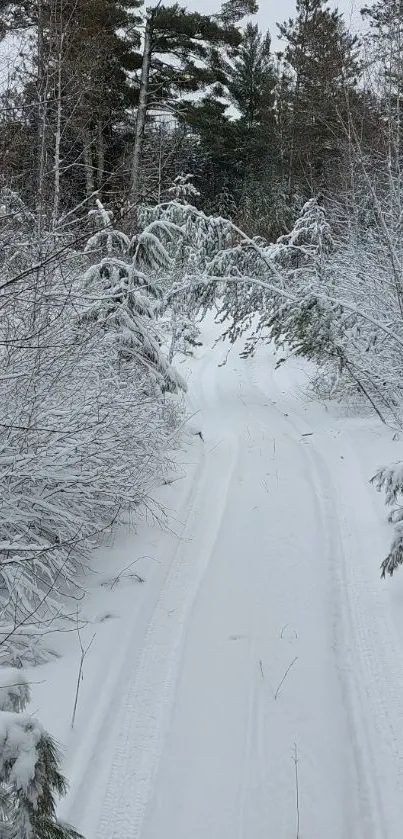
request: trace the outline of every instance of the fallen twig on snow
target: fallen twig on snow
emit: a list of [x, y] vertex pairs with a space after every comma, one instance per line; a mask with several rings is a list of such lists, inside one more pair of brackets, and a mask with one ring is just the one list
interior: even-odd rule
[[84, 662], [85, 658], [89, 651], [96, 636], [95, 632], [92, 638], [88, 645], [84, 648], [81, 637], [79, 628], [77, 628], [77, 632], [80, 645], [81, 653], [80, 662], [77, 680], [76, 691], [71, 722], [71, 728], [74, 728], [80, 685], [83, 678], [83, 670]]
[[289, 672], [298, 659], [300, 657], [296, 656], [290, 664], [285, 673], [277, 688], [274, 698], [276, 701], [279, 694], [281, 688]]

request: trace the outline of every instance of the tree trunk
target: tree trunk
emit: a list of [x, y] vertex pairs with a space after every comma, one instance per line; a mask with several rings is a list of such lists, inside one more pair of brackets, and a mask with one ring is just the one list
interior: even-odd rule
[[47, 85], [46, 78], [47, 76], [45, 64], [44, 27], [44, 15], [43, 0], [38, 0], [38, 21], [37, 44], [37, 76], [38, 98], [38, 147], [37, 170], [37, 184], [36, 213], [38, 241], [40, 241], [42, 234], [44, 207], [44, 187], [46, 152], [47, 103], [46, 90]]
[[153, 30], [154, 10], [150, 10], [146, 22], [143, 55], [140, 84], [139, 101], [137, 115], [134, 146], [132, 161], [130, 196], [131, 203], [135, 207], [138, 201], [142, 143], [147, 113], [152, 46], [152, 36]]
[[101, 120], [99, 120], [97, 130], [97, 187], [99, 192], [101, 192], [104, 176], [105, 155], [105, 151], [103, 131], [103, 125]]
[[288, 181], [288, 194], [289, 206], [293, 205], [295, 189], [295, 146], [296, 124], [297, 115], [296, 114], [296, 106], [297, 98], [299, 95], [299, 83], [297, 78], [296, 87], [292, 109], [291, 126], [291, 132], [289, 154]]
[[[57, 88], [56, 96], [57, 104], [55, 142], [54, 163], [54, 196], [52, 220], [52, 229], [54, 230], [58, 222], [60, 203], [60, 156], [61, 134], [62, 112], [62, 72], [63, 32], [61, 27], [60, 35], [58, 61]], [[60, 24], [62, 28], [62, 20]]]
[[86, 185], [86, 196], [88, 200], [95, 191], [94, 180], [94, 172], [92, 152], [92, 140], [89, 132], [85, 132], [83, 137], [84, 149], [83, 149], [85, 173]]
[[159, 132], [159, 148], [158, 171], [158, 204], [162, 203], [161, 202], [162, 182], [162, 145], [163, 147], [162, 140], [162, 128], [160, 125]]

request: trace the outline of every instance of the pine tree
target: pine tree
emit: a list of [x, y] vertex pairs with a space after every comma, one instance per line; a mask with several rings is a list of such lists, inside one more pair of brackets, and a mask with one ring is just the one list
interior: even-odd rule
[[3, 839], [81, 839], [80, 835], [71, 827], [57, 820], [56, 807], [58, 797], [66, 794], [67, 784], [60, 770], [61, 754], [54, 740], [31, 715], [22, 713], [30, 698], [28, 683], [20, 669], [7, 669], [0, 672], [0, 834]]
[[275, 90], [277, 81], [271, 54], [271, 41], [269, 33], [262, 35], [257, 26], [250, 22], [246, 26], [241, 44], [229, 75], [229, 90], [232, 102], [239, 112], [240, 117], [236, 124], [238, 135], [239, 156], [242, 162], [243, 171], [240, 206], [238, 220], [247, 232], [252, 231], [268, 236], [273, 233], [273, 211], [275, 188], [278, 178], [279, 154], [278, 135], [275, 111]]
[[289, 196], [292, 201], [298, 187], [307, 195], [312, 195], [326, 186], [327, 173], [340, 158], [340, 146], [344, 139], [343, 119], [347, 123], [348, 100], [350, 92], [354, 90], [358, 72], [356, 39], [347, 32], [341, 15], [337, 10], [331, 11], [323, 0], [297, 0], [297, 17], [279, 26], [280, 35], [286, 42], [283, 58], [287, 75], [287, 84], [283, 89], [283, 94], [290, 93], [288, 121], [287, 163]]
[[[270, 36], [261, 34], [256, 24], [248, 22], [242, 34], [241, 42], [224, 63], [220, 81], [206, 97], [199, 102], [189, 105], [186, 118], [200, 137], [201, 147], [205, 152], [208, 163], [209, 209], [214, 211], [222, 202], [220, 197], [229, 189], [234, 196], [238, 208], [237, 217], [248, 230], [262, 218], [262, 233], [268, 235], [271, 231], [270, 217], [273, 207], [273, 194], [278, 174], [278, 136], [275, 111], [276, 76], [270, 51]], [[228, 103], [235, 109], [235, 116], [229, 116], [227, 112]]]
[[138, 26], [140, 19], [137, 12], [143, 0], [86, 0], [78, 4], [73, 2], [73, 14], [69, 16], [70, 37], [63, 63], [64, 71], [66, 104], [71, 103], [66, 111], [65, 122], [72, 141], [82, 149], [81, 163], [85, 164], [87, 196], [94, 189], [101, 190], [105, 188], [105, 195], [111, 194], [113, 184], [110, 175], [119, 164], [125, 141], [123, 128], [127, 123], [127, 110], [135, 104], [135, 93], [132, 88], [130, 77], [138, 66], [138, 57], [133, 49], [139, 42]]
[[224, 0], [218, 18], [227, 26], [232, 26], [236, 24], [246, 15], [252, 15], [257, 13], [258, 9], [258, 3], [254, 0]]
[[101, 228], [87, 243], [87, 253], [101, 254], [102, 258], [90, 267], [83, 278], [84, 287], [95, 298], [86, 305], [81, 316], [83, 321], [95, 322], [103, 333], [103, 343], [105, 347], [111, 346], [117, 349], [118, 357], [121, 362], [134, 364], [144, 383], [143, 387], [151, 394], [159, 394], [169, 391], [186, 390], [186, 385], [174, 368], [168, 363], [161, 349], [161, 339], [156, 320], [159, 309], [160, 289], [152, 280], [150, 268], [154, 271], [171, 268], [171, 260], [163, 242], [171, 239], [170, 225], [154, 221], [130, 242], [126, 235], [113, 227], [111, 211], [107, 212], [98, 200], [97, 209], [91, 213]]
[[272, 66], [270, 48], [271, 44], [269, 32], [263, 37], [256, 25], [248, 21], [239, 48], [229, 73], [228, 86], [232, 101], [239, 111], [246, 127], [251, 130], [257, 125], [261, 124], [268, 111], [273, 111], [275, 77]]
[[[133, 153], [131, 187], [131, 198], [133, 205], [139, 201], [141, 175], [141, 148], [148, 114], [162, 112], [172, 114], [190, 124], [194, 99], [186, 102], [186, 96], [202, 91], [216, 83], [225, 84], [227, 80], [226, 73], [226, 51], [234, 55], [243, 37], [237, 23], [243, 14], [256, 11], [256, 0], [229, 0], [224, 6], [221, 13], [214, 16], [188, 11], [177, 3], [171, 6], [159, 5], [147, 12], [144, 38], [135, 141]], [[219, 119], [224, 116], [225, 107], [220, 107], [217, 96], [209, 97]]]

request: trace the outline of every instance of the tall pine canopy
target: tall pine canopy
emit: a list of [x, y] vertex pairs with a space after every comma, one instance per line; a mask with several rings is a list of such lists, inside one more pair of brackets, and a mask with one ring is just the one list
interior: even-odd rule
[[285, 152], [287, 160], [289, 194], [291, 200], [298, 185], [308, 195], [324, 187], [330, 169], [337, 165], [343, 121], [347, 121], [349, 94], [355, 87], [358, 78], [357, 41], [347, 30], [342, 15], [336, 10], [330, 10], [325, 0], [297, 0], [296, 17], [280, 25], [279, 32], [285, 43], [284, 54], [284, 70], [288, 80], [284, 90], [289, 99], [289, 113]]

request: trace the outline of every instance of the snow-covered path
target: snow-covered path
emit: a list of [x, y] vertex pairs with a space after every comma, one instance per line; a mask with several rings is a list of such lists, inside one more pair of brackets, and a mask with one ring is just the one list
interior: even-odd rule
[[70, 819], [91, 839], [284, 839], [298, 835], [297, 790], [301, 839], [401, 839], [403, 828], [403, 659], [401, 644], [376, 570], [385, 547], [374, 525], [373, 489], [368, 488], [350, 440], [339, 430], [329, 431], [314, 406], [304, 406], [289, 392], [282, 393], [266, 349], [256, 360], [241, 360], [233, 350], [225, 367], [216, 366], [229, 349], [222, 345], [212, 351], [207, 343], [193, 365], [190, 393], [204, 437], [193, 482], [176, 515], [181, 523], [179, 537], [171, 542], [157, 590], [141, 620], [133, 619], [102, 711], [81, 778], [68, 801]]

